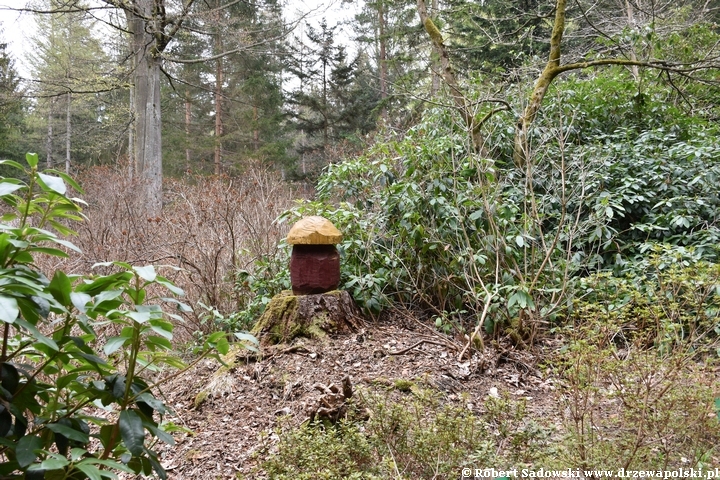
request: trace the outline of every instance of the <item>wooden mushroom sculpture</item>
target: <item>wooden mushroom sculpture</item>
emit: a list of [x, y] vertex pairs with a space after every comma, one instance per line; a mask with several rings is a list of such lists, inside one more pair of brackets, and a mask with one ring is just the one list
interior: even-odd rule
[[303, 218], [293, 225], [287, 237], [287, 242], [293, 246], [290, 262], [290, 272], [293, 295], [300, 295], [321, 294], [338, 288], [340, 280], [340, 269], [339, 254], [335, 245], [342, 241], [342, 235], [330, 221], [320, 216], [310, 216]]

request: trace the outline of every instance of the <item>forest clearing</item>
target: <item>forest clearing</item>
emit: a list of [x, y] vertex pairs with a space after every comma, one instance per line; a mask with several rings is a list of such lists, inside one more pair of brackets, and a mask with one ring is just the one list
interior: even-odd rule
[[[176, 0], [45, 0], [4, 9], [35, 20], [25, 73], [18, 73], [6, 41], [0, 41], [0, 323], [0, 478], [100, 480], [104, 478], [407, 479], [513, 478], [523, 471], [545, 478], [625, 477], [627, 472], [670, 472], [669, 476], [711, 478], [720, 466], [720, 121], [720, 3], [714, 0], [661, 2], [641, 0], [485, 2], [376, 0], [359, 3], [342, 43], [334, 34], [340, 27], [309, 12], [287, 21], [292, 3]], [[326, 263], [318, 287], [297, 280], [315, 257]], [[308, 240], [291, 227], [310, 220], [324, 229]], [[302, 310], [308, 321], [293, 323], [291, 316]]]

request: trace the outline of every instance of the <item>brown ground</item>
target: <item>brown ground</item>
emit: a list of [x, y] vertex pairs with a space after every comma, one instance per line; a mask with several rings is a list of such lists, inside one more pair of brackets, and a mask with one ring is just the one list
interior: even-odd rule
[[[415, 320], [396, 316], [376, 323], [367, 323], [359, 333], [318, 340], [298, 339], [290, 345], [277, 346], [264, 350], [262, 360], [247, 359], [238, 361], [236, 367], [219, 376], [212, 377], [220, 365], [215, 360], [206, 360], [165, 388], [166, 402], [177, 414], [173, 421], [192, 430], [193, 434], [176, 434], [177, 446], [170, 448], [159, 447], [169, 479], [262, 478], [256, 472], [257, 465], [278, 440], [274, 432], [281, 416], [289, 415], [293, 424], [300, 424], [316, 411], [321, 397], [328, 398], [322, 387], [333, 384], [341, 388], [342, 379], [349, 375], [352, 385], [391, 384], [398, 379], [418, 379], [442, 392], [448, 401], [465, 402], [466, 407], [479, 412], [485, 396], [508, 392], [512, 398], [532, 397], [530, 413], [548, 417], [552, 412], [554, 385], [537, 368], [531, 355], [497, 346], [487, 346], [483, 353], [475, 352], [471, 358], [458, 361], [458, 355], [464, 345], [449, 339]], [[200, 391], [209, 391], [208, 397], [195, 408], [196, 398]]]

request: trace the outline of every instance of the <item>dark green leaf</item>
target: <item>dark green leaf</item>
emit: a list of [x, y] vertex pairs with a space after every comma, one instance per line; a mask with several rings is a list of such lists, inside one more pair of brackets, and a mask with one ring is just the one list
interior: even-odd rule
[[[6, 165], [11, 166], [22, 171], [24, 171], [24, 170], [23, 166], [16, 162], [11, 160], [5, 159], [1, 160], [0, 161], [0, 165]], [[27, 156], [26, 154], [26, 158], [27, 160]]]
[[47, 424], [45, 427], [57, 434], [63, 435], [69, 439], [82, 443], [83, 445], [89, 443], [89, 435], [83, 432], [74, 429], [68, 426], [62, 425], [58, 423], [51, 424]]
[[0, 405], [0, 438], [6, 436], [9, 432], [12, 427], [12, 416], [8, 410], [4, 406]]
[[126, 447], [133, 455], [138, 456], [142, 454], [145, 434], [141, 418], [137, 413], [131, 410], [124, 410], [120, 413], [119, 422], [119, 426], [121, 437]]
[[13, 396], [16, 392], [20, 382], [20, 375], [17, 369], [13, 364], [9, 363], [2, 363], [0, 366], [0, 373], [2, 376], [2, 381], [1, 383], [3, 388]]
[[147, 427], [150, 431], [153, 434], [160, 440], [167, 444], [172, 446], [175, 445], [175, 440], [171, 435], [160, 428], [156, 426], [152, 425], [147, 425]]
[[70, 280], [66, 274], [60, 270], [56, 270], [48, 288], [49, 291], [56, 300], [63, 306], [71, 306], [71, 299], [72, 287]]
[[150, 406], [154, 410], [161, 414], [166, 413], [166, 408], [163, 402], [157, 399], [152, 395], [148, 392], [144, 392], [137, 397], [136, 401], [144, 402]]
[[172, 334], [173, 329], [173, 325], [169, 322], [162, 320], [154, 319], [149, 321], [152, 329], [152, 330], [169, 340], [172, 340], [173, 335]]
[[125, 342], [129, 341], [129, 338], [120, 336], [115, 336], [117, 337], [112, 337], [108, 338], [104, 347], [103, 348], [104, 353], [109, 356], [123, 346]]
[[18, 440], [15, 453], [16, 453], [16, 459], [21, 468], [25, 468], [34, 462], [38, 456], [36, 451], [43, 449], [43, 442], [41, 438], [33, 435], [27, 435]]
[[161, 480], [165, 480], [167, 479], [167, 475], [164, 469], [161, 465], [160, 463], [154, 455], [149, 454], [148, 459], [150, 462], [154, 471], [155, 471], [160, 478]]
[[46, 254], [63, 258], [69, 258], [69, 255], [65, 252], [61, 250], [47, 247], [33, 247], [31, 252], [37, 252]]
[[[108, 459], [102, 459], [91, 457], [82, 460], [77, 464], [102, 465], [110, 468], [113, 470], [119, 470], [128, 473], [135, 473], [132, 469], [125, 465], [116, 461]], [[110, 476], [109, 472], [102, 473], [106, 476]]]
[[40, 469], [34, 470], [28, 470], [25, 475], [25, 480], [48, 480], [45, 475], [46, 471], [43, 469], [38, 468]]
[[29, 331], [37, 342], [48, 347], [55, 352], [60, 350], [56, 342], [52, 339], [42, 334], [35, 326], [21, 318], [18, 318], [15, 323]]
[[75, 465], [75, 469], [76, 468], [81, 471], [91, 480], [102, 480], [101, 471], [93, 465], [80, 463]]
[[151, 348], [153, 348], [149, 346], [153, 346], [160, 349], [167, 350], [171, 349], [172, 345], [170, 341], [164, 337], [154, 336], [147, 336], [145, 339], [145, 343]]
[[95, 307], [103, 303], [117, 298], [122, 295], [123, 291], [121, 290], [106, 290], [98, 294], [95, 298]]

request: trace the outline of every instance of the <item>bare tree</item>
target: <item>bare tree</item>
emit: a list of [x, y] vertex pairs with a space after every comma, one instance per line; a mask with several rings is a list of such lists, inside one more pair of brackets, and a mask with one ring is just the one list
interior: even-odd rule
[[[71, 12], [84, 12], [103, 21], [112, 28], [125, 32], [130, 36], [130, 62], [132, 66], [132, 105], [134, 124], [132, 139], [134, 150], [129, 156], [134, 159], [132, 170], [142, 184], [147, 214], [151, 217], [159, 216], [162, 209], [162, 138], [161, 133], [162, 121], [160, 87], [164, 61], [171, 61], [188, 63], [214, 61], [247, 48], [257, 48], [258, 45], [241, 45], [227, 51], [214, 51], [210, 57], [188, 59], [168, 58], [164, 53], [180, 31], [192, 22], [196, 0], [94, 0], [90, 5], [80, 0], [65, 0], [50, 9], [24, 8], [18, 10], [49, 14], [59, 14]], [[221, 12], [241, 2], [241, 0], [218, 0], [211, 10]], [[118, 17], [107, 12], [119, 12], [126, 22], [117, 21]], [[212, 32], [195, 31], [196, 34], [211, 36]], [[286, 35], [292, 28], [282, 30], [282, 35]]]

